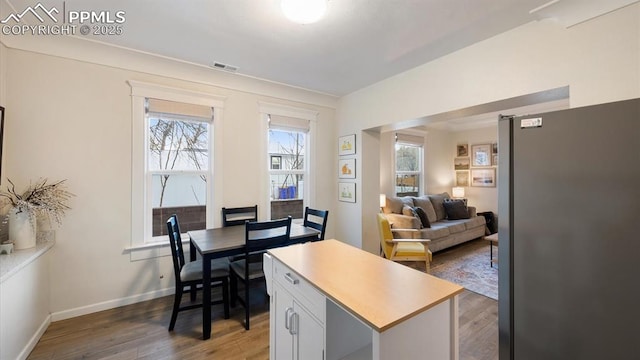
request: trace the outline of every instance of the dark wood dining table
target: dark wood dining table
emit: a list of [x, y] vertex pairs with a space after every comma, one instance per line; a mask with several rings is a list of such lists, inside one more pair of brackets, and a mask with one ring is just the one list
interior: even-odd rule
[[[211, 306], [206, 304], [211, 304], [211, 262], [213, 259], [242, 254], [245, 252], [245, 226], [232, 226], [202, 230], [189, 231], [188, 235], [190, 239], [190, 261], [196, 260], [196, 253], [201, 254], [203, 267], [202, 271], [203, 275], [203, 340], [209, 339], [211, 335]], [[301, 243], [317, 239], [319, 231], [296, 223], [291, 223], [290, 244]]]

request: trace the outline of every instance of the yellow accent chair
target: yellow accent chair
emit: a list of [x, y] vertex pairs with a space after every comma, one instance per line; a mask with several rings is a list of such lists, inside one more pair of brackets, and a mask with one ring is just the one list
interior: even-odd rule
[[426, 266], [426, 272], [430, 273], [430, 263], [432, 260], [432, 253], [429, 249], [429, 239], [397, 239], [393, 237], [393, 231], [414, 232], [418, 234], [420, 230], [412, 229], [392, 229], [388, 219], [382, 214], [377, 214], [378, 218], [378, 225], [381, 242], [381, 251], [385, 258], [394, 261], [424, 261]]

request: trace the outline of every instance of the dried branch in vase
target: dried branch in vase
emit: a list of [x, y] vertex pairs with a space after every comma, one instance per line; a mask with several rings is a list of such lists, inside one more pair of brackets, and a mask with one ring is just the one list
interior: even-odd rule
[[66, 202], [75, 195], [66, 189], [65, 180], [60, 181], [48, 184], [48, 180], [46, 179], [39, 179], [36, 183], [32, 184], [22, 193], [18, 193], [13, 182], [8, 178], [9, 185], [5, 191], [0, 190], [0, 197], [4, 207], [10, 205], [17, 213], [24, 212], [29, 213], [31, 221], [35, 221], [37, 215], [44, 216], [50, 221], [53, 219], [57, 224], [61, 224], [61, 221], [65, 214], [65, 211], [70, 209]]

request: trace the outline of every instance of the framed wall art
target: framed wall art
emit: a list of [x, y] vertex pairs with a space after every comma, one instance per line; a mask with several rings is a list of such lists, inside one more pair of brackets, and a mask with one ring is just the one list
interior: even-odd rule
[[469, 171], [464, 170], [462, 171], [455, 171], [455, 175], [456, 181], [455, 180], [456, 187], [466, 187], [470, 186], [469, 181]]
[[356, 184], [354, 183], [345, 182], [341, 182], [338, 184], [339, 192], [339, 201], [346, 202], [355, 203], [356, 201]]
[[468, 144], [458, 144], [457, 147], [457, 157], [465, 157], [469, 156], [468, 151]]
[[496, 187], [496, 173], [495, 168], [490, 168], [488, 169], [471, 169], [471, 186], [478, 187]]
[[355, 179], [356, 177], [356, 168], [355, 170], [356, 162], [355, 164], [356, 159], [352, 158], [350, 159], [340, 159], [339, 162], [339, 178], [348, 179]]
[[476, 167], [491, 166], [492, 154], [492, 144], [479, 144], [477, 145], [471, 145], [471, 160], [472, 158], [471, 166]]
[[354, 155], [356, 152], [356, 138], [355, 134], [350, 134], [352, 135], [348, 135], [340, 137], [339, 138], [339, 154], [340, 156], [347, 155]]
[[455, 170], [468, 170], [470, 167], [470, 161], [469, 157], [456, 157], [454, 160], [454, 166]]

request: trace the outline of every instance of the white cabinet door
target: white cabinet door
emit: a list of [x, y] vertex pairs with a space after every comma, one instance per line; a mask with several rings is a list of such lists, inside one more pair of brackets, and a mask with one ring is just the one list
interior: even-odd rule
[[301, 306], [294, 300], [293, 308], [295, 313], [294, 336], [294, 353], [297, 355], [296, 360], [324, 360], [324, 327]]
[[324, 360], [324, 327], [302, 306], [300, 301], [296, 299], [277, 282], [272, 283], [273, 294], [272, 303], [274, 311], [273, 314], [272, 341], [271, 346], [273, 346], [271, 354], [278, 360]]
[[272, 327], [271, 346], [275, 348], [271, 352], [272, 356], [279, 360], [293, 360], [293, 337], [290, 332], [293, 309], [293, 297], [276, 282], [272, 283], [273, 298], [272, 298], [274, 309], [272, 321], [275, 326]]

